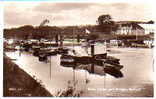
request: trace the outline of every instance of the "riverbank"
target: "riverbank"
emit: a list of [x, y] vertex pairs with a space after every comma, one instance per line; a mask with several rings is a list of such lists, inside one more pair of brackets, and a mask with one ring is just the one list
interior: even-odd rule
[[4, 59], [3, 72], [3, 96], [6, 97], [15, 96], [22, 97], [20, 96], [25, 97], [29, 96], [36, 97], [40, 97], [45, 96], [43, 97], [48, 97], [53, 96], [43, 87], [44, 86], [39, 83], [41, 82], [38, 82], [23, 70], [17, 65], [10, 60], [12, 59], [10, 59], [5, 55], [4, 54], [3, 61]]

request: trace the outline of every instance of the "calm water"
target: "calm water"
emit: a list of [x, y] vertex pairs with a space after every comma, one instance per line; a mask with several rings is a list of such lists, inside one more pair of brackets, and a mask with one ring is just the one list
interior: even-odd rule
[[[152, 49], [134, 48], [113, 48], [111, 53], [110, 51], [107, 55], [114, 56], [120, 59], [120, 63], [125, 67], [121, 70], [125, 77], [121, 78], [115, 78], [107, 74], [106, 76], [102, 76], [91, 74], [83, 70], [75, 70], [75, 79], [79, 82], [76, 86], [77, 89], [82, 90], [83, 90], [83, 92], [82, 96], [152, 96], [153, 94], [153, 89], [152, 91], [154, 78], [153, 77], [154, 73], [153, 72], [153, 56]], [[60, 55], [54, 56], [51, 57], [51, 66], [50, 68], [50, 63], [40, 62], [39, 62], [37, 57], [35, 57], [30, 54], [23, 52], [21, 56], [19, 58], [18, 52], [13, 53], [8, 51], [7, 55], [13, 58], [17, 58], [17, 61], [15, 61], [19, 66], [32, 76], [34, 75], [37, 79], [41, 80], [43, 85], [53, 94], [55, 95], [58, 91], [64, 89], [62, 88], [67, 88], [68, 82], [69, 81], [73, 81], [73, 69], [60, 66]], [[89, 79], [89, 83], [85, 85], [85, 78]], [[77, 47], [80, 49], [82, 48]], [[50, 56], [49, 59], [50, 61]], [[51, 68], [51, 73], [50, 71]]]

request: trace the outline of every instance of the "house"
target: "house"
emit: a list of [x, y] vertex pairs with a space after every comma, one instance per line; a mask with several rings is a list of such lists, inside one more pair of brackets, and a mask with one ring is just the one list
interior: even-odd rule
[[118, 25], [118, 31], [117, 29], [116, 34], [121, 35], [145, 35], [145, 29], [136, 23], [122, 23], [124, 24], [121, 23], [119, 24]]

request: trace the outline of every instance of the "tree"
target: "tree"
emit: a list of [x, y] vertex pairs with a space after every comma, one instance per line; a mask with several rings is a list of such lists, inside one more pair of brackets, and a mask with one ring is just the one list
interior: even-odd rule
[[117, 24], [116, 26], [114, 21], [113, 21], [111, 16], [107, 14], [105, 15], [101, 15], [99, 16], [97, 21], [98, 25], [98, 29], [102, 32], [106, 34], [110, 34], [112, 31], [116, 31], [117, 29]]
[[24, 38], [22, 39], [27, 39], [31, 38], [34, 31], [34, 27], [31, 25], [26, 25], [22, 26], [18, 28], [17, 29], [18, 33], [15, 34], [20, 35], [20, 37]]
[[154, 24], [154, 21], [152, 20], [147, 22], [149, 24]]
[[88, 36], [88, 40], [95, 40], [99, 38], [99, 35], [97, 34], [91, 34]]
[[108, 25], [113, 23], [112, 19], [110, 15], [100, 15], [98, 18], [97, 23], [98, 21], [98, 25]]

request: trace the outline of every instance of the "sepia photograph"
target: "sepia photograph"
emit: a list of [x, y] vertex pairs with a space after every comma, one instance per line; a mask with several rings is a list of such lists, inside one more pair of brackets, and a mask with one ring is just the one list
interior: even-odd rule
[[109, 2], [105, 1], [97, 2], [49, 2], [30, 2], [3, 2], [3, 25], [4, 23], [3, 32], [3, 97], [147, 97], [154, 98], [154, 43], [155, 25], [153, 4], [150, 2]]

